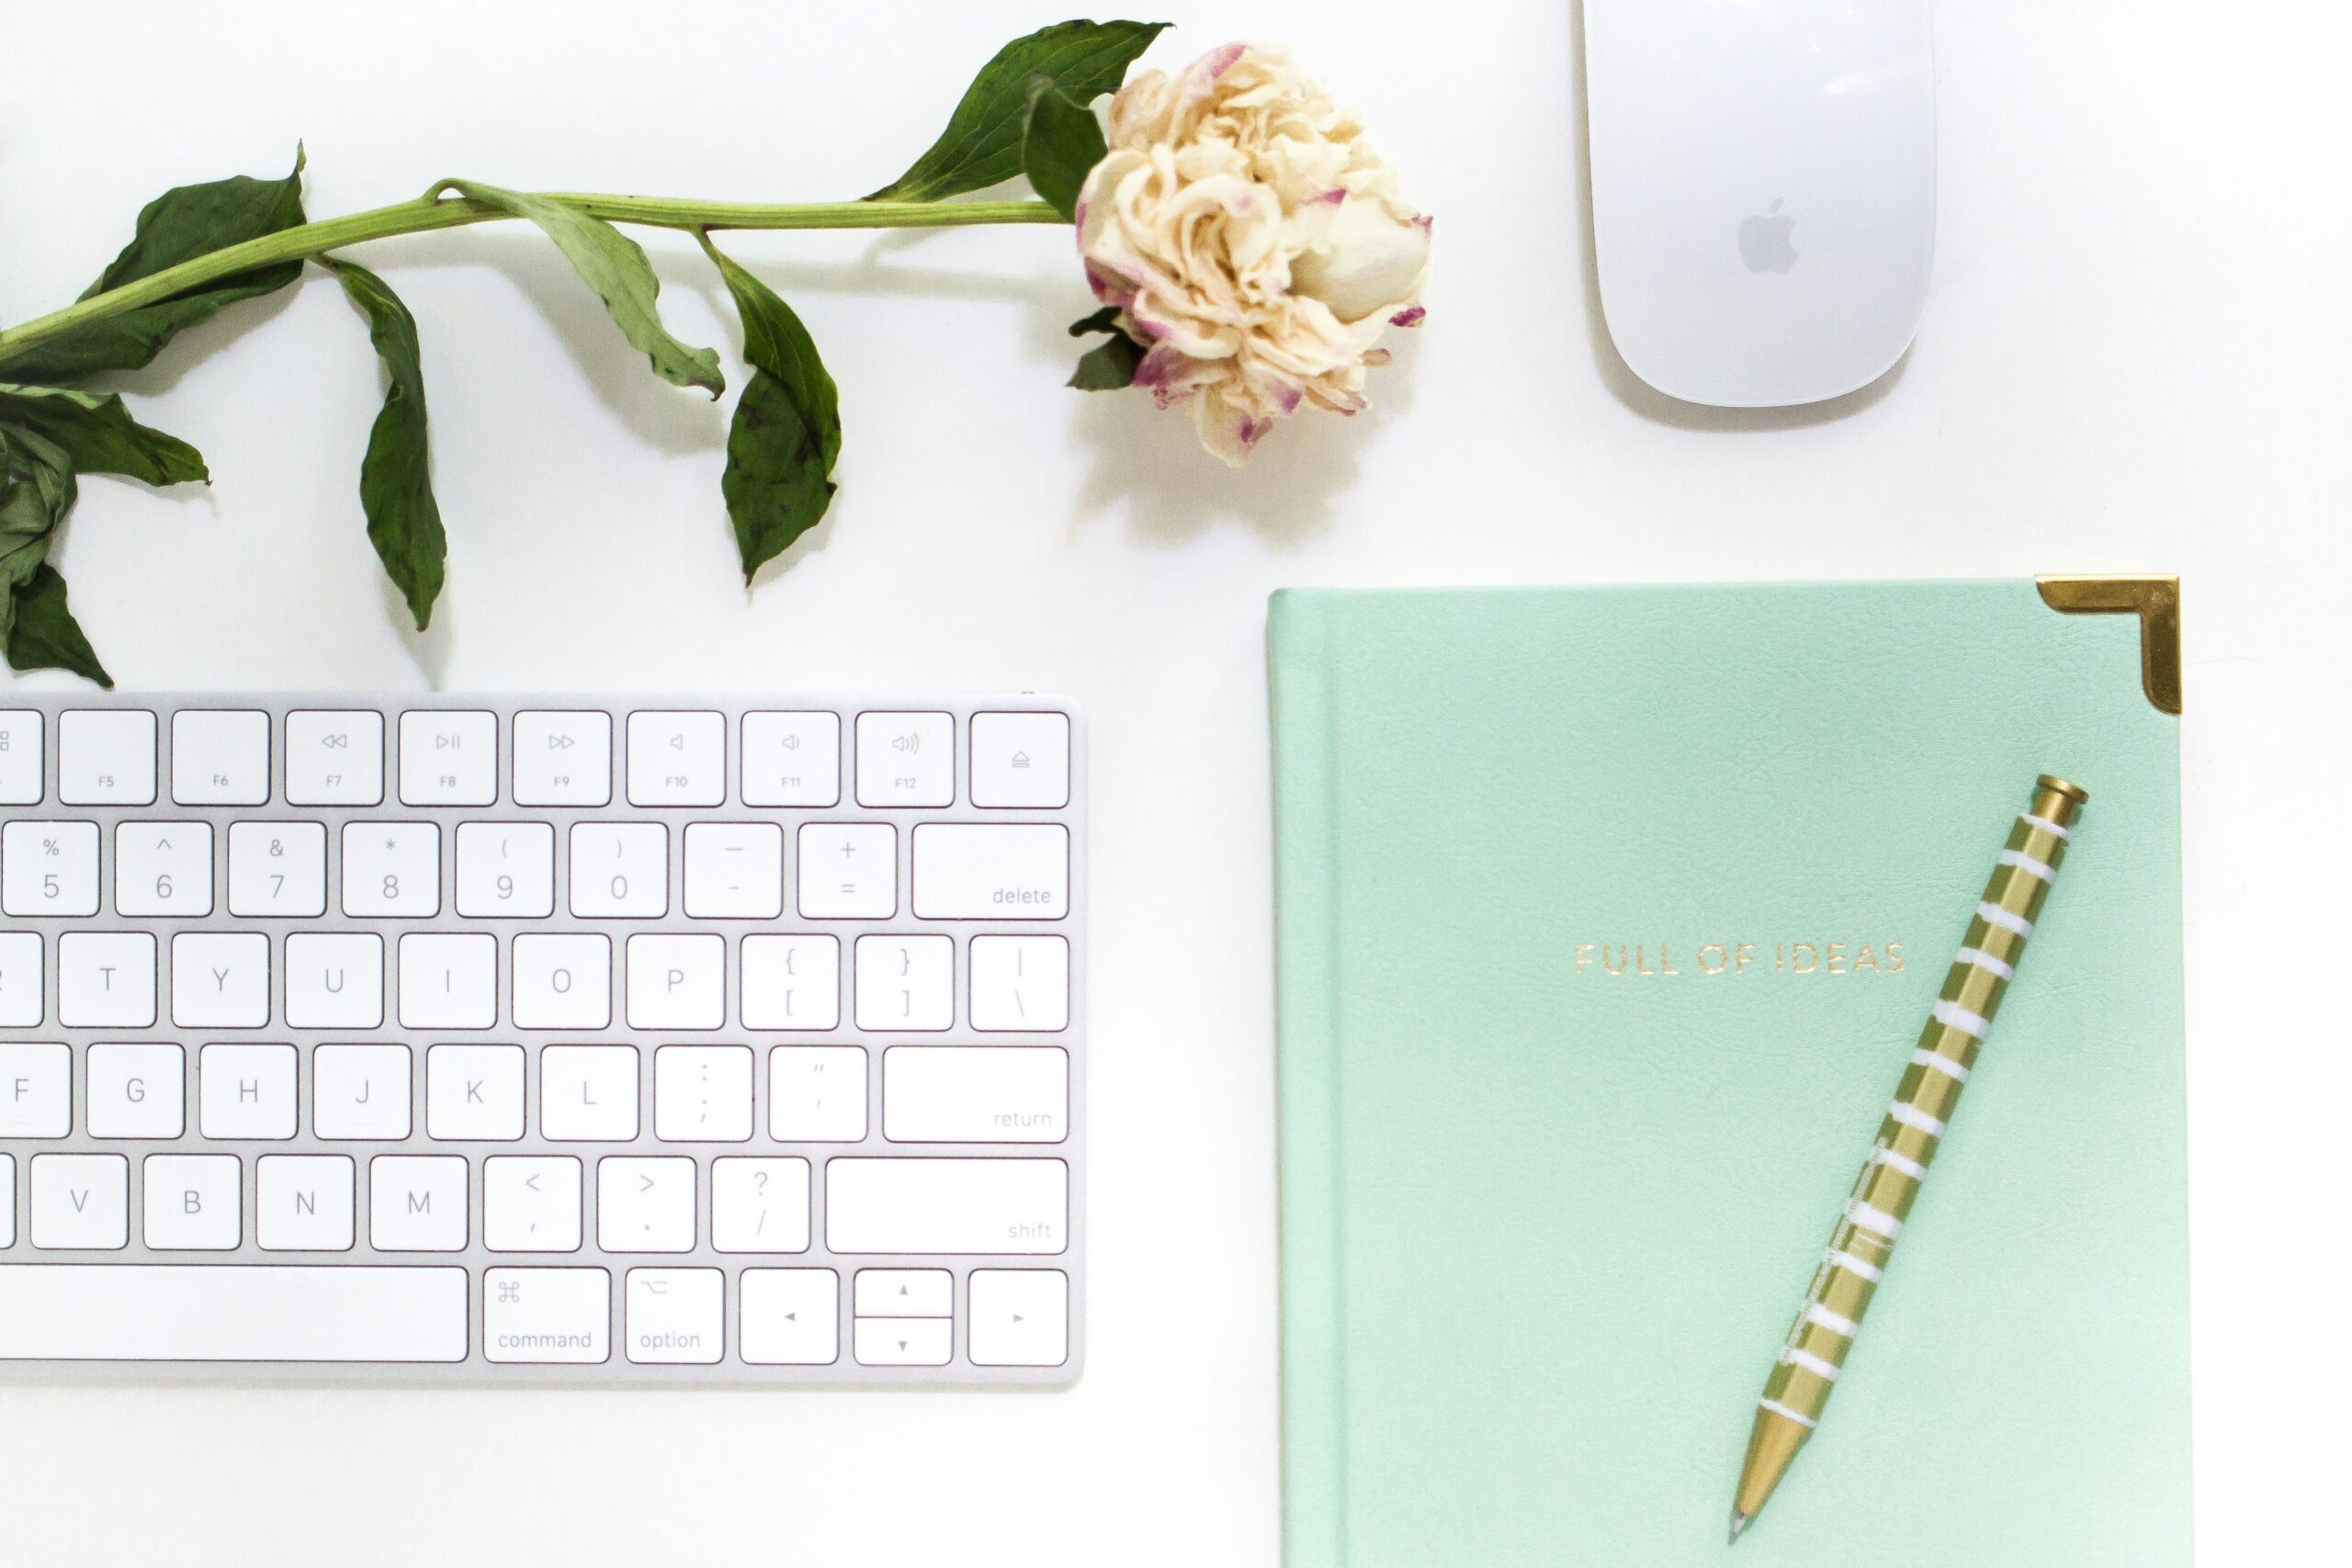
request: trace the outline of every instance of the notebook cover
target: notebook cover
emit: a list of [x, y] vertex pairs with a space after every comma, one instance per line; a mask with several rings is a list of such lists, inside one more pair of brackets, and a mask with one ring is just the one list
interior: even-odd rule
[[[1276, 594], [1270, 615], [1277, 835], [1285, 1546], [1290, 1567], [1564, 1564], [2169, 1568], [2191, 1559], [2177, 722], [2143, 695], [2135, 617], [2058, 614], [2026, 581]], [[2039, 772], [2063, 773], [2090, 792], [2074, 846], [1821, 1427], [1757, 1525], [1727, 1548], [1725, 1521], [1757, 1397], [2007, 829]]]

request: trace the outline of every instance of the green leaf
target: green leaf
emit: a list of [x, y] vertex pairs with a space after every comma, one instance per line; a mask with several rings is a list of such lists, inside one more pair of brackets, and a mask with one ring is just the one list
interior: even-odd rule
[[6, 653], [9, 665], [21, 671], [52, 668], [67, 670], [110, 690], [114, 684], [68, 607], [66, 582], [55, 570], [44, 563], [39, 566], [29, 580], [14, 587], [7, 595], [14, 614], [6, 632]]
[[[285, 230], [304, 222], [300, 183], [305, 159], [299, 148], [293, 170], [277, 181], [242, 176], [171, 189], [141, 209], [133, 238], [82, 298], [86, 299], [227, 246]], [[301, 264], [288, 261], [223, 278], [132, 311], [84, 325], [8, 358], [7, 378], [16, 381], [52, 385], [77, 381], [100, 372], [135, 369], [147, 365], [181, 330], [209, 318], [229, 304], [270, 293], [298, 279]]]
[[1023, 152], [1024, 170], [1034, 189], [1069, 220], [1076, 221], [1078, 198], [1090, 171], [1107, 154], [1107, 143], [1091, 107], [1042, 79], [1034, 84], [1028, 104]]
[[747, 584], [763, 564], [781, 554], [822, 518], [837, 488], [830, 478], [842, 446], [837, 391], [805, 326], [786, 303], [756, 277], [717, 250], [705, 233], [699, 237], [732, 294], [745, 329], [745, 358], [754, 370], [739, 399], [730, 426], [722, 487]]
[[373, 426], [361, 470], [360, 493], [370, 539], [390, 579], [402, 593], [420, 632], [426, 628], [446, 576], [446, 534], [431, 484], [425, 398], [415, 319], [381, 278], [357, 265], [324, 256], [321, 264], [336, 276], [347, 297], [368, 321], [370, 339], [389, 378], [384, 401]]
[[61, 389], [0, 384], [0, 423], [37, 433], [64, 451], [75, 472], [126, 475], [153, 485], [209, 481], [207, 467], [198, 450], [172, 436], [141, 424], [131, 418], [119, 397]]
[[1033, 82], [1042, 77], [1082, 106], [1120, 85], [1129, 66], [1168, 24], [1117, 20], [1102, 23], [1079, 19], [1049, 27], [1008, 43], [981, 69], [966, 92], [938, 140], [899, 178], [865, 199], [908, 201], [938, 199], [997, 184], [1022, 173], [1026, 112]]
[[29, 581], [46, 558], [55, 529], [74, 505], [77, 491], [71, 458], [61, 447], [36, 433], [15, 426], [0, 426], [0, 637], [6, 636], [15, 609], [14, 590]]
[[1068, 332], [1073, 338], [1097, 333], [1108, 333], [1106, 341], [1081, 356], [1067, 386], [1086, 390], [1114, 390], [1131, 387], [1136, 371], [1145, 356], [1146, 349], [1128, 335], [1120, 324], [1121, 308], [1107, 305], [1071, 324]]
[[528, 220], [544, 231], [598, 296], [630, 344], [646, 355], [656, 373], [676, 385], [703, 388], [716, 397], [725, 387], [715, 350], [689, 347], [672, 336], [662, 324], [656, 303], [660, 285], [642, 248], [610, 223], [544, 197], [463, 180], [450, 180], [436, 187], [435, 194], [453, 190], [471, 199]]

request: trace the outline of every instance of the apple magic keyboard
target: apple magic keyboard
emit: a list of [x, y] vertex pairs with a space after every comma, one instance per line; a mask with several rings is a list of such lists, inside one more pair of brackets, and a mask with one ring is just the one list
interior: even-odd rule
[[1033, 698], [873, 703], [682, 699], [7, 696], [0, 697], [0, 1363], [31, 1376], [79, 1370], [194, 1376], [810, 1384], [1068, 1384], [1080, 1367], [1083, 931], [1082, 730], [1067, 705]]

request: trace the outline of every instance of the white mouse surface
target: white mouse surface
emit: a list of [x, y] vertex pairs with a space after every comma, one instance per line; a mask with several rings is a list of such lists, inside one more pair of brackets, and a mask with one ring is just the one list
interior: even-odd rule
[[1826, 400], [1869, 384], [1899, 360], [1918, 325], [1930, 271], [1935, 209], [1934, 90], [1929, 0], [1586, 0], [1583, 9], [1593, 217], [1603, 311], [1617, 349], [1637, 375], [1662, 392], [1694, 402], [1742, 408]]

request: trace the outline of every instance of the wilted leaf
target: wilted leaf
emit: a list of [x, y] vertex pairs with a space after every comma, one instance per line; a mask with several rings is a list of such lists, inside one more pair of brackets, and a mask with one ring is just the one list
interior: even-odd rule
[[936, 199], [995, 185], [1022, 173], [1026, 109], [1033, 83], [1042, 77], [1082, 106], [1120, 85], [1129, 66], [1168, 24], [1117, 20], [1102, 23], [1080, 20], [1057, 24], [1008, 43], [978, 73], [937, 141], [899, 178], [865, 199], [909, 201]]
[[11, 666], [19, 671], [62, 668], [110, 690], [114, 684], [68, 607], [66, 584], [57, 570], [44, 563], [38, 567], [29, 580], [14, 587], [7, 595], [14, 615], [6, 631], [6, 656]]
[[[82, 298], [86, 299], [222, 248], [303, 223], [300, 186], [304, 160], [299, 148], [293, 170], [281, 180], [239, 177], [174, 188], [149, 204], [140, 214], [134, 237]], [[131, 311], [85, 324], [7, 358], [5, 372], [14, 381], [51, 385], [77, 381], [98, 372], [134, 369], [147, 365], [175, 334], [232, 303], [272, 292], [300, 277], [300, 263], [288, 261], [227, 277]]]
[[31, 581], [47, 556], [55, 528], [74, 504], [76, 487], [70, 458], [62, 449], [38, 434], [17, 427], [0, 427], [0, 638], [7, 635], [16, 608], [16, 590]]
[[722, 487], [747, 583], [763, 564], [779, 555], [822, 518], [837, 488], [830, 478], [841, 446], [837, 389], [803, 323], [786, 303], [756, 277], [717, 250], [704, 234], [701, 241], [727, 283], [743, 321], [746, 360], [754, 369], [741, 396], [731, 423]]
[[656, 372], [675, 385], [700, 387], [717, 396], [725, 387], [716, 353], [712, 349], [689, 347], [672, 336], [662, 324], [656, 303], [660, 284], [641, 247], [612, 224], [544, 197], [456, 179], [438, 187], [528, 220], [544, 231], [598, 296], [630, 344], [645, 354]]
[[337, 277], [346, 295], [368, 321], [371, 342], [389, 377], [384, 402], [373, 426], [361, 470], [360, 491], [368, 536], [391, 581], [401, 590], [420, 631], [427, 626], [446, 573], [446, 534], [431, 485], [426, 409], [416, 325], [406, 307], [378, 276], [354, 264], [325, 256], [321, 264]]
[[0, 423], [36, 433], [63, 450], [75, 472], [124, 475], [154, 485], [209, 480], [209, 474], [199, 452], [181, 440], [137, 423], [118, 397], [55, 388], [17, 386], [0, 383]]
[[1069, 331], [1073, 338], [1098, 332], [1108, 334], [1105, 342], [1082, 355], [1067, 385], [1077, 389], [1094, 390], [1120, 389], [1132, 386], [1135, 373], [1147, 351], [1125, 333], [1119, 324], [1120, 307], [1108, 305], [1071, 324]]
[[1023, 152], [1024, 170], [1034, 189], [1068, 219], [1075, 221], [1078, 199], [1088, 175], [1108, 152], [1105, 139], [1091, 107], [1042, 79], [1035, 85], [1028, 107]]

